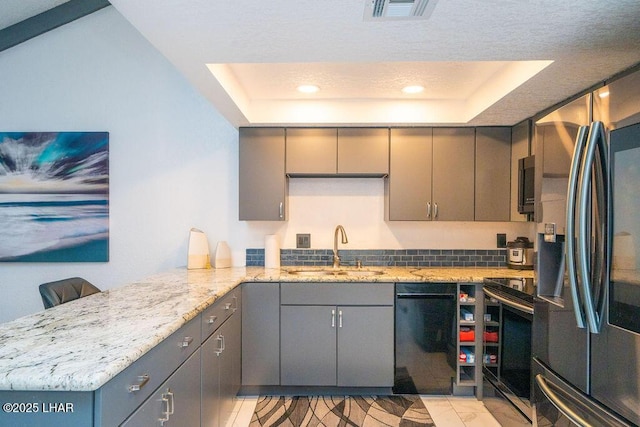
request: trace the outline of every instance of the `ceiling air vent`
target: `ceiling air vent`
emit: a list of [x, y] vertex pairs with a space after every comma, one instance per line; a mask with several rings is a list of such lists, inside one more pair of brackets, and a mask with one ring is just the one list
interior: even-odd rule
[[429, 18], [436, 6], [437, 0], [366, 0], [365, 7], [364, 20], [370, 21], [375, 20], [424, 19]]

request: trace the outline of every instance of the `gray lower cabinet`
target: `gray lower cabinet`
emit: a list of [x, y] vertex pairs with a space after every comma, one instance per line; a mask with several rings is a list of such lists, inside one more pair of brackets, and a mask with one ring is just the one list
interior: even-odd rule
[[275, 386], [280, 384], [280, 283], [243, 283], [242, 288], [242, 386]]
[[234, 313], [203, 343], [201, 350], [202, 354], [202, 426], [211, 427], [224, 426], [231, 415], [235, 402], [234, 398], [239, 392], [241, 380], [240, 364], [241, 354], [241, 313]]
[[281, 306], [281, 384], [285, 386], [291, 385], [298, 386], [333, 386], [337, 385], [336, 328], [336, 306]]
[[173, 427], [195, 427], [200, 426], [200, 359], [201, 353], [199, 348], [189, 359], [158, 388], [154, 394], [123, 423], [121, 427], [148, 427], [152, 426]]
[[286, 219], [286, 211], [285, 140], [285, 128], [240, 128], [239, 133], [239, 220], [269, 220], [282, 221]]
[[330, 386], [353, 387], [388, 387], [393, 385], [393, 365], [394, 361], [393, 348], [393, 307], [357, 306], [281, 306], [281, 313], [281, 382], [283, 386]]
[[394, 327], [394, 308], [390, 306], [380, 307], [348, 306], [338, 308], [337, 379], [337, 386], [379, 387], [384, 386], [392, 386], [394, 379], [393, 371], [394, 357], [393, 347]]
[[281, 386], [392, 387], [394, 377], [394, 300], [392, 283], [281, 283], [280, 332], [280, 360]]
[[6, 409], [0, 413], [0, 425], [23, 427], [109, 427], [114, 426], [137, 427], [169, 427], [173, 426], [186, 427], [226, 425], [234, 406], [234, 398], [239, 392], [241, 381], [241, 297], [240, 288], [235, 288], [223, 297], [145, 354], [97, 390], [84, 392], [62, 391], [0, 391], [0, 400], [4, 403], [15, 402], [15, 413]]

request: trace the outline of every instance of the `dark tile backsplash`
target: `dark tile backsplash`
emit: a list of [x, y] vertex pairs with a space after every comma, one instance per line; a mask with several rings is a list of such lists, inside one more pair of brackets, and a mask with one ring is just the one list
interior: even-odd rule
[[[459, 249], [451, 250], [429, 249], [414, 249], [398, 250], [378, 249], [376, 250], [339, 250], [341, 264], [346, 266], [355, 265], [357, 260], [361, 260], [364, 266], [434, 267], [506, 267], [506, 249], [486, 250], [473, 250]], [[331, 266], [333, 262], [333, 251], [329, 249], [281, 249], [281, 266]], [[265, 258], [264, 249], [246, 249], [246, 266], [264, 266]]]

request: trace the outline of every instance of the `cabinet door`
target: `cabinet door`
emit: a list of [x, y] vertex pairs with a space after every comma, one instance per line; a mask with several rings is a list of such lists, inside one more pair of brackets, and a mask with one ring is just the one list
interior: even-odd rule
[[474, 221], [474, 194], [475, 128], [433, 128], [433, 213], [432, 218], [436, 220], [459, 221]]
[[432, 175], [431, 171], [432, 161], [432, 128], [408, 128], [404, 129], [390, 129], [390, 166], [387, 190], [387, 220], [429, 220], [429, 209], [432, 197]]
[[336, 308], [331, 306], [281, 306], [281, 385], [303, 385], [336, 386], [336, 329], [337, 317]]
[[285, 132], [283, 128], [240, 128], [239, 135], [239, 220], [285, 220], [286, 179], [285, 174]]
[[223, 340], [219, 332], [220, 328], [203, 343], [201, 348], [202, 358], [201, 376], [202, 390], [202, 421], [201, 423], [203, 427], [216, 427], [220, 425], [219, 412], [220, 414], [220, 387], [219, 385], [221, 353], [223, 350]]
[[529, 156], [530, 150], [530, 131], [531, 125], [529, 119], [515, 126], [512, 129], [511, 162], [511, 184], [510, 221], [526, 222], [529, 217], [525, 214], [520, 214], [518, 211], [519, 173], [519, 159]]
[[242, 287], [242, 384], [251, 386], [268, 385], [280, 385], [280, 283], [244, 283]]
[[338, 364], [337, 385], [352, 387], [392, 387], [394, 382], [394, 311], [393, 306], [379, 307], [355, 306], [337, 307], [338, 313], [338, 339], [337, 352]]
[[219, 333], [223, 338], [224, 349], [221, 354], [220, 367], [220, 425], [224, 426], [230, 418], [235, 405], [235, 399], [239, 391], [241, 382], [241, 318], [240, 313], [235, 313], [222, 326]]
[[293, 175], [335, 175], [337, 171], [337, 129], [333, 128], [288, 128], [286, 131], [286, 173]]
[[[155, 393], [149, 397], [141, 407], [121, 425], [125, 427], [147, 427], [151, 426], [176, 427], [195, 427], [200, 426], [200, 402], [201, 398], [200, 383], [200, 350], [197, 350], [182, 366], [163, 383]], [[166, 420], [162, 425], [161, 420]]]
[[476, 128], [475, 200], [475, 221], [510, 221], [510, 177], [511, 155], [511, 128], [507, 127]]
[[389, 171], [389, 129], [385, 128], [338, 128], [338, 174], [373, 175], [386, 175]]

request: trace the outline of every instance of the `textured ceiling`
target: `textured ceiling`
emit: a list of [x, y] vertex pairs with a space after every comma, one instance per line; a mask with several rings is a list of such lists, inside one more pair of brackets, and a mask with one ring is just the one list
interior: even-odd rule
[[[507, 125], [514, 124], [627, 68], [640, 62], [640, 0], [439, 0], [430, 18], [426, 20], [376, 22], [363, 20], [366, 0], [215, 0], [111, 0], [112, 5], [183, 73], [188, 80], [234, 125], [287, 124], [432, 124]], [[400, 86], [419, 79], [428, 88], [422, 95], [406, 97], [399, 93]], [[301, 81], [319, 84], [321, 92], [304, 98], [292, 91]], [[35, 0], [2, 0], [11, 4], [40, 3]], [[548, 66], [528, 61], [552, 61]], [[538, 65], [537, 75], [531, 68], [532, 64]]]

